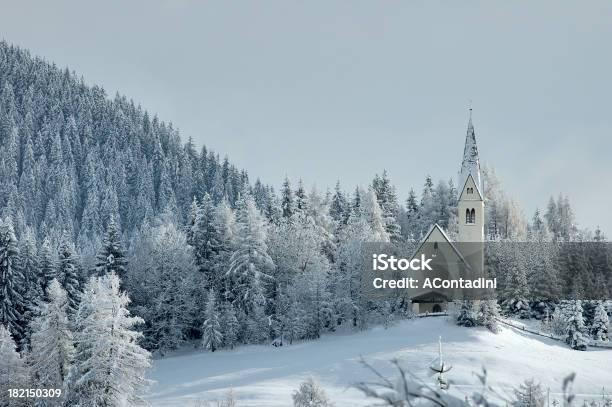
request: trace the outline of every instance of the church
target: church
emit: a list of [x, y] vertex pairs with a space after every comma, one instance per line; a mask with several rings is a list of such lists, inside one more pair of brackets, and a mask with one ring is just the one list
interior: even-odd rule
[[[470, 110], [470, 114], [461, 166], [458, 176], [458, 236], [457, 241], [453, 242], [445, 231], [437, 223], [431, 226], [428, 232], [421, 241], [412, 257], [417, 257], [424, 255], [442, 259], [448, 278], [459, 278], [470, 272], [477, 275], [482, 274], [484, 267], [484, 252], [482, 242], [484, 242], [484, 214], [485, 206], [483, 177], [482, 179], [474, 128]], [[422, 313], [443, 312], [447, 310], [449, 296], [435, 290], [422, 290], [418, 292], [412, 292], [409, 299], [413, 313]]]

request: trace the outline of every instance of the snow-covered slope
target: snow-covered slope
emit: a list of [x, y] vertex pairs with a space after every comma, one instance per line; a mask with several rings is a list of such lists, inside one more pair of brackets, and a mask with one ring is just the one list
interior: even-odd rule
[[496, 335], [485, 330], [458, 327], [439, 317], [404, 321], [388, 329], [378, 328], [359, 333], [327, 335], [320, 340], [281, 348], [266, 346], [244, 346], [233, 351], [201, 352], [178, 355], [155, 361], [150, 377], [158, 382], [152, 388], [151, 402], [155, 406], [199, 406], [204, 401], [220, 398], [232, 388], [239, 401], [238, 406], [291, 406], [291, 394], [307, 376], [317, 379], [338, 407], [368, 405], [360, 393], [350, 387], [354, 381], [372, 379], [372, 374], [359, 364], [361, 356], [385, 374], [393, 375], [394, 371], [388, 361], [396, 357], [415, 374], [426, 380], [432, 380], [427, 376], [428, 364], [437, 357], [438, 337], [442, 336], [445, 359], [454, 366], [448, 376], [456, 383], [452, 391], [467, 395], [479, 387], [474, 373], [480, 372], [482, 366], [486, 366], [490, 383], [510, 396], [512, 387], [533, 376], [551, 389], [551, 399], [560, 392], [562, 379], [571, 372], [578, 373], [574, 388], [578, 394], [600, 396], [602, 386], [612, 393], [612, 350], [572, 351], [560, 343], [506, 328]]

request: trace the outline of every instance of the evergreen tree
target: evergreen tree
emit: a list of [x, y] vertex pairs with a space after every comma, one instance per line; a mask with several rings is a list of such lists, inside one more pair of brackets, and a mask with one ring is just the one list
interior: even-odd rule
[[83, 407], [134, 405], [143, 404], [143, 394], [148, 384], [144, 374], [150, 365], [150, 354], [137, 344], [141, 334], [133, 329], [135, 325], [142, 323], [142, 319], [131, 316], [127, 308], [129, 301], [128, 296], [119, 290], [120, 280], [114, 272], [100, 277], [92, 276], [86, 285], [76, 318], [77, 329], [75, 337], [76, 352], [69, 379], [68, 403], [76, 403]]
[[3, 396], [0, 399], [0, 406], [5, 407], [22, 406], [26, 405], [23, 399], [10, 399], [7, 397], [9, 389], [14, 389], [27, 388], [29, 383], [27, 379], [27, 369], [23, 359], [17, 351], [15, 342], [9, 331], [4, 325], [0, 325], [0, 391]]
[[124, 277], [127, 269], [127, 262], [121, 241], [121, 237], [119, 227], [114, 218], [109, 223], [102, 245], [96, 257], [95, 271], [99, 277], [108, 274], [115, 273], [120, 279]]
[[237, 231], [235, 248], [230, 259], [229, 267], [226, 276], [232, 280], [231, 291], [236, 307], [248, 314], [252, 312], [265, 297], [266, 285], [272, 284], [272, 273], [274, 269], [274, 265], [268, 253], [267, 238], [267, 226], [264, 219], [256, 207], [253, 198], [248, 194], [239, 199], [236, 217], [236, 227]]
[[73, 243], [69, 241], [65, 235], [60, 244], [58, 251], [57, 276], [59, 282], [66, 292], [68, 300], [68, 310], [69, 314], [73, 314], [77, 308], [80, 295], [79, 286], [79, 265], [78, 260]]
[[534, 379], [530, 379], [521, 384], [514, 392], [515, 394], [515, 400], [512, 406], [519, 407], [544, 407], [546, 404], [546, 397], [544, 391], [539, 383], [536, 383]]
[[477, 316], [474, 307], [474, 302], [470, 300], [464, 300], [460, 302], [456, 321], [457, 325], [462, 326], [469, 327], [473, 327], [477, 325]]
[[29, 362], [33, 370], [34, 382], [38, 388], [63, 388], [68, 374], [74, 351], [73, 344], [73, 335], [71, 331], [67, 315], [70, 306], [66, 291], [63, 290], [58, 281], [54, 279], [50, 284], [47, 291], [47, 300], [41, 304], [39, 314], [32, 323], [32, 332], [30, 358]]
[[24, 279], [19, 266], [19, 254], [12, 222], [9, 217], [3, 221], [0, 219], [0, 325], [5, 326], [18, 340], [22, 340], [22, 329], [21, 324], [22, 313], [26, 307], [25, 306], [23, 296], [19, 293], [19, 289], [23, 283]]
[[335, 185], [334, 191], [331, 202], [329, 213], [333, 220], [338, 223], [346, 223], [350, 214], [348, 201], [341, 188], [339, 180]]
[[203, 336], [202, 339], [202, 346], [207, 349], [211, 350], [212, 353], [221, 346], [223, 342], [223, 335], [221, 330], [219, 312], [214, 291], [211, 289], [208, 294], [208, 298], [205, 311], [205, 318], [202, 329]]
[[226, 302], [223, 308], [223, 313], [221, 317], [221, 327], [222, 331], [223, 343], [224, 347], [231, 349], [233, 349], [236, 344], [240, 327], [236, 314], [232, 305]]
[[597, 305], [595, 311], [595, 313], [591, 330], [593, 338], [598, 341], [609, 341], [609, 319], [608, 315], [606, 311], [605, 303], [602, 301], [597, 301]]
[[51, 245], [51, 241], [46, 237], [43, 242], [41, 250], [40, 263], [39, 278], [41, 291], [45, 293], [51, 281], [55, 278], [57, 278], [56, 261]]
[[281, 200], [282, 216], [286, 218], [291, 218], [295, 211], [295, 206], [294, 197], [290, 182], [288, 177], [286, 176], [282, 186], [281, 193]]
[[567, 322], [566, 328], [565, 339], [566, 343], [573, 349], [578, 350], [587, 350], [587, 341], [585, 334], [586, 329], [584, 324], [583, 311], [581, 300], [571, 300], [565, 311], [565, 318]]
[[499, 330], [499, 325], [497, 319], [499, 316], [499, 307], [496, 300], [480, 300], [478, 304], [477, 318], [476, 320], [478, 325], [486, 327], [489, 330], [494, 333], [497, 333]]

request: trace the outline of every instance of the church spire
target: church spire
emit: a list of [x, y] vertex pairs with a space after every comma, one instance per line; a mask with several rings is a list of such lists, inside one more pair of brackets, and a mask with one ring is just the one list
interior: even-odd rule
[[463, 158], [459, 175], [459, 183], [458, 187], [459, 189], [463, 188], [468, 177], [471, 174], [475, 182], [478, 189], [482, 194], [482, 183], [480, 170], [480, 166], [476, 141], [474, 127], [472, 121], [472, 109], [470, 105], [469, 112], [469, 118], [465, 143]]

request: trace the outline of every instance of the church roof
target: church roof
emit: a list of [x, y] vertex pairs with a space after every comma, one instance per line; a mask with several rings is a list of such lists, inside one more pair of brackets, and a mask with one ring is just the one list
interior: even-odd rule
[[442, 236], [444, 240], [448, 243], [460, 260], [469, 268], [471, 268], [469, 264], [455, 245], [451, 239], [441, 226], [436, 223], [434, 223], [430, 228], [423, 238], [420, 243], [414, 251], [411, 257], [411, 259], [418, 255], [420, 251], [424, 244], [428, 242], [434, 231], [434, 230], [438, 230]]
[[461, 168], [458, 181], [458, 188], [464, 188], [470, 174], [473, 178], [480, 195], [483, 196], [483, 185], [481, 177], [480, 166], [474, 128], [471, 115], [471, 108], [470, 111], [470, 117], [469, 119]]

